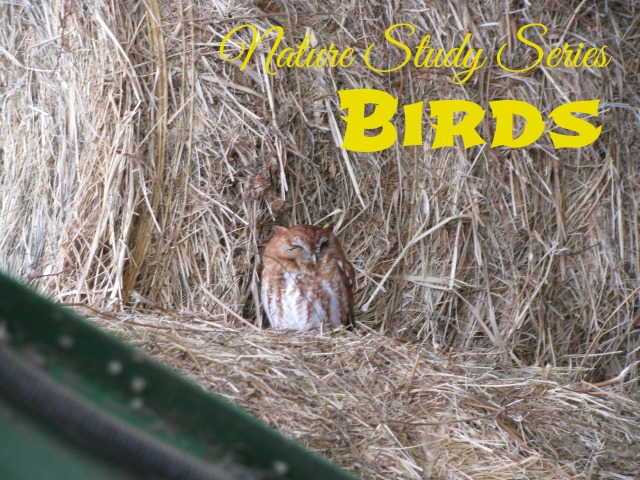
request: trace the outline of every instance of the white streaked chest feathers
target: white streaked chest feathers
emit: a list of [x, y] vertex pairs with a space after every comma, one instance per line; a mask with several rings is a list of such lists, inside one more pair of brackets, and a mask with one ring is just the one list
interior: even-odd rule
[[285, 271], [278, 281], [263, 279], [262, 288], [262, 301], [271, 325], [275, 329], [282, 329], [306, 330], [323, 326], [338, 326], [344, 321], [342, 317], [348, 309], [348, 288], [341, 280], [340, 275], [332, 275], [329, 280], [322, 276], [307, 272], [291, 273]]

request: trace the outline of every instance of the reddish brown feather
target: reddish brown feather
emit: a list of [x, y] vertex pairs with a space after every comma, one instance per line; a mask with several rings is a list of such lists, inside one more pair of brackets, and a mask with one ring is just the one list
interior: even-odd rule
[[[276, 329], [288, 329], [305, 330], [322, 326], [327, 327], [353, 324], [353, 292], [355, 288], [355, 273], [353, 267], [346, 257], [338, 240], [332, 232], [332, 226], [328, 225], [322, 228], [309, 225], [297, 225], [287, 229], [280, 227], [274, 229], [274, 235], [268, 244], [263, 255], [262, 296], [263, 306], [272, 327]], [[317, 258], [314, 264], [313, 255]]]

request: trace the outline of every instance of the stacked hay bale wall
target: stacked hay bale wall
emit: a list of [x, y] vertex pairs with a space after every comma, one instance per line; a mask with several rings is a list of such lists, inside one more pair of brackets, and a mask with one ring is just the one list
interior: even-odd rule
[[[455, 6], [447, 1], [424, 7], [420, 2], [314, 3], [287, 8], [277, 3], [177, 3], [172, 5], [53, 2], [46, 5], [14, 6], [3, 9], [2, 130], [2, 266], [20, 276], [33, 279], [63, 301], [112, 306], [121, 304], [193, 311], [205, 309], [220, 317], [257, 317], [258, 254], [275, 223], [336, 221], [343, 240], [359, 271], [359, 305], [368, 307], [359, 320], [404, 339], [427, 338], [440, 349], [492, 346], [504, 360], [533, 364], [584, 364], [607, 376], [639, 359], [633, 335], [637, 333], [639, 253], [638, 68], [634, 5], [567, 6], [545, 1], [513, 12], [504, 4]], [[530, 102], [546, 116], [563, 101], [601, 99], [602, 134], [594, 144], [581, 149], [554, 149], [547, 134], [525, 149], [476, 147], [431, 149], [434, 133], [425, 115], [423, 147], [394, 146], [378, 154], [342, 151], [336, 141], [342, 131], [337, 91], [356, 87], [386, 90], [404, 105], [423, 100], [465, 99], [481, 104], [501, 98]], [[431, 46], [452, 48], [469, 32], [473, 48], [484, 48], [489, 62], [462, 85], [452, 83], [453, 70], [408, 67], [388, 74], [374, 72], [359, 60], [348, 68], [281, 68], [275, 76], [265, 75], [262, 66], [271, 44], [261, 45], [244, 71], [219, 56], [219, 42], [234, 27], [251, 21], [262, 31], [279, 24], [286, 30], [281, 48], [295, 46], [310, 31], [321, 45], [353, 46], [360, 56], [372, 42], [382, 69], [399, 64], [405, 52], [383, 41], [387, 26], [411, 22], [421, 33], [432, 35]], [[535, 51], [516, 40], [517, 30], [528, 21], [548, 25], [549, 33], [532, 38], [548, 49], [565, 42], [607, 47], [612, 60], [607, 68], [536, 68], [515, 75], [498, 68], [494, 59], [499, 45], [508, 44], [512, 69], [530, 65]], [[494, 126], [487, 118], [479, 130], [489, 140]], [[250, 32], [245, 28], [230, 40], [250, 42]], [[446, 220], [429, 235], [416, 241], [420, 234]]]
[[[262, 324], [258, 295], [261, 250], [275, 224], [337, 222], [338, 233], [358, 272], [358, 319], [364, 331], [375, 330], [404, 344], [415, 341], [433, 352], [484, 352], [495, 365], [568, 368], [572, 378], [598, 382], [618, 377], [625, 387], [637, 392], [640, 283], [640, 115], [639, 6], [634, 2], [416, 2], [283, 2], [277, 1], [81, 2], [54, 0], [0, 7], [0, 267], [34, 283], [63, 302], [114, 312], [172, 311], [216, 322], [245, 320]], [[489, 101], [503, 99], [525, 100], [547, 117], [556, 106], [568, 101], [600, 99], [602, 133], [596, 142], [582, 149], [555, 149], [546, 134], [528, 148], [430, 148], [435, 134], [427, 114], [423, 117], [423, 146], [403, 147], [400, 142], [379, 153], [356, 153], [339, 148], [344, 129], [337, 91], [369, 87], [391, 93], [403, 105], [423, 101], [455, 99], [474, 101], [487, 110]], [[263, 69], [272, 42], [261, 45], [245, 69], [219, 57], [220, 40], [234, 28], [249, 22], [262, 31], [279, 24], [286, 31], [280, 47], [295, 47], [308, 32], [321, 44], [355, 48], [359, 60], [347, 68], [283, 68], [268, 76]], [[401, 62], [403, 51], [383, 42], [386, 28], [406, 22], [417, 27], [411, 45], [430, 33], [433, 47], [452, 48], [471, 32], [473, 48], [484, 48], [488, 62], [461, 86], [452, 83], [453, 70], [407, 67], [391, 73], [375, 73], [360, 60], [370, 43], [379, 43], [374, 60], [388, 68]], [[517, 74], [504, 71], [494, 61], [499, 46], [508, 44], [507, 57], [514, 69], [531, 64], [533, 52], [518, 41], [516, 32], [528, 22], [548, 25], [547, 35], [532, 35], [546, 50], [564, 44], [607, 45], [612, 59], [607, 68], [535, 68]], [[478, 132], [489, 142], [495, 127], [488, 113]], [[233, 40], [250, 42], [250, 31], [242, 30]], [[405, 127], [399, 114], [397, 135], [402, 139]]]

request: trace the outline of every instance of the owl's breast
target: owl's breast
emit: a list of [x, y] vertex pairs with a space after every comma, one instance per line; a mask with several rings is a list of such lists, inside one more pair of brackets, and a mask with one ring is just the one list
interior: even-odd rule
[[350, 312], [350, 292], [341, 280], [340, 276], [330, 275], [320, 269], [315, 271], [283, 272], [282, 275], [263, 278], [262, 291], [263, 304], [271, 325], [275, 329], [285, 329], [306, 330], [319, 327], [324, 324], [335, 326], [346, 323], [344, 319]]

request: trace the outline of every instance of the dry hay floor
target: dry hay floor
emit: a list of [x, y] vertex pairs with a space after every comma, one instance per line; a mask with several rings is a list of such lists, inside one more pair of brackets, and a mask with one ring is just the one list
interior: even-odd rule
[[361, 326], [356, 332], [277, 333], [186, 315], [178, 317], [101, 315], [96, 321], [180, 371], [354, 473], [366, 479], [564, 479], [640, 479], [640, 403], [626, 395], [618, 379], [596, 385], [573, 380], [577, 371], [554, 368], [500, 368], [490, 353], [453, 351], [437, 356], [423, 343], [400, 343]]

